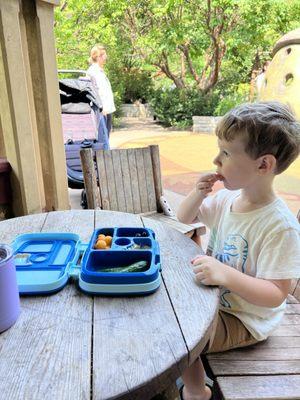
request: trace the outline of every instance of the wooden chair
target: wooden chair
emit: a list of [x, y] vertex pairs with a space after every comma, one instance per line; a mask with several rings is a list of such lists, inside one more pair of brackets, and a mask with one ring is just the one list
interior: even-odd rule
[[[202, 357], [208, 374], [215, 382], [215, 389], [214, 400], [265, 400], [274, 399], [278, 400], [295, 399], [300, 399], [300, 279], [294, 280], [287, 301], [287, 308], [281, 324], [266, 341], [247, 348], [237, 349], [221, 353], [209, 354]], [[297, 216], [300, 224], [300, 209]]]
[[143, 148], [122, 149], [104, 150], [96, 151], [95, 162], [93, 159], [93, 153], [91, 149], [85, 149], [80, 152], [85, 187], [87, 199], [88, 208], [110, 210], [146, 215], [154, 219], [162, 221], [170, 225], [175, 229], [191, 237], [196, 234], [200, 235], [204, 234], [206, 230], [204, 224], [185, 224], [178, 221], [163, 196], [159, 151], [158, 145], [153, 145]]

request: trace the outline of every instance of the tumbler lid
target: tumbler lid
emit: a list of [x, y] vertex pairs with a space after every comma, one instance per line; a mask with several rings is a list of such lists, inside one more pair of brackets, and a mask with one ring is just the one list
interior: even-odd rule
[[5, 244], [0, 243], [0, 265], [5, 262], [12, 257], [13, 253], [12, 248], [9, 246]]

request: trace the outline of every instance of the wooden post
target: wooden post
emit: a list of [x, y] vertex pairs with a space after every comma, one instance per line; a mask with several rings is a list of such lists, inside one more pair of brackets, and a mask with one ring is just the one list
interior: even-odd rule
[[157, 145], [149, 145], [150, 149], [152, 161], [153, 170], [154, 182], [156, 198], [157, 206], [157, 211], [159, 212], [163, 212], [162, 207], [160, 202], [160, 198], [163, 194], [162, 184], [161, 179], [161, 169], [160, 165], [159, 146]]
[[14, 214], [19, 215], [69, 208], [66, 171], [61, 120], [57, 73], [53, 29], [53, 6], [60, 1], [40, 0], [0, 0], [0, 88], [1, 92], [0, 103], [0, 115], [1, 123], [0, 136], [1, 154], [5, 154], [12, 167], [13, 204]]

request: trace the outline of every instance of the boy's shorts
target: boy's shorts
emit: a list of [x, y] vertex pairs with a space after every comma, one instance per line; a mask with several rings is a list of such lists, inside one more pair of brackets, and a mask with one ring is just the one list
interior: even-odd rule
[[259, 342], [258, 340], [254, 338], [239, 319], [233, 315], [220, 310], [219, 311], [215, 323], [216, 327], [212, 336], [203, 352], [204, 354], [218, 352], [223, 352], [231, 349], [248, 346], [252, 345]]

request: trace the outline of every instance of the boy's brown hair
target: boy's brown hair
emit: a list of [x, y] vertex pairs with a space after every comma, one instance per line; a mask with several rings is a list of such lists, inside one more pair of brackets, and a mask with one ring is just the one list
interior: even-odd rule
[[276, 175], [281, 173], [298, 157], [300, 150], [300, 123], [297, 122], [290, 108], [282, 103], [274, 101], [267, 102], [247, 103], [236, 107], [224, 115], [218, 124], [216, 130], [216, 134], [220, 140], [232, 141], [236, 137], [245, 137], [245, 150], [248, 155], [255, 159], [266, 154], [272, 154], [276, 159]]

